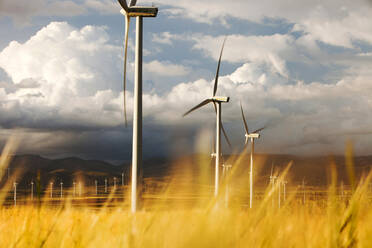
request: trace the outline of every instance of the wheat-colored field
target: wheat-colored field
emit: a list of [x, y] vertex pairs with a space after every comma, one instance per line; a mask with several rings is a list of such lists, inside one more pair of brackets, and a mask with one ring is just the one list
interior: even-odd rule
[[364, 195], [365, 186], [361, 185], [356, 190], [352, 198], [347, 202], [341, 202], [331, 195], [327, 207], [319, 207], [316, 202], [309, 202], [305, 205], [298, 204], [289, 199], [280, 209], [271, 205], [269, 195], [252, 210], [233, 207], [228, 208], [214, 200], [203, 208], [177, 209], [173, 208], [166, 210], [156, 208], [132, 214], [124, 207], [104, 208], [94, 210], [90, 208], [77, 208], [69, 206], [53, 207], [44, 206], [39, 207], [31, 205], [4, 208], [0, 209], [0, 247], [372, 247], [372, 214], [368, 200]]
[[[194, 187], [190, 192], [204, 197], [193, 197], [193, 204], [188, 204], [183, 201], [173, 201], [178, 193], [182, 199], [182, 190], [177, 192], [174, 185], [153, 195], [150, 201], [143, 201], [142, 209], [134, 214], [129, 211], [127, 201], [93, 208], [88, 205], [74, 206], [71, 198], [67, 197], [55, 205], [49, 205], [47, 199], [40, 204], [34, 202], [15, 206], [0, 206], [0, 247], [7, 247], [200, 247], [372, 247], [372, 214], [368, 190], [369, 176], [364, 177], [359, 183], [353, 182], [347, 195], [341, 198], [338, 193], [336, 176], [334, 172], [332, 182], [327, 191], [328, 196], [326, 200], [308, 199], [305, 203], [299, 200], [296, 193], [289, 194], [278, 208], [278, 188], [270, 186], [254, 204], [252, 209], [247, 208], [244, 196], [234, 196], [234, 201], [227, 202], [226, 189], [230, 182], [228, 178], [222, 183], [220, 195], [216, 198], [206, 192], [196, 192]], [[4, 152], [0, 162], [3, 167], [10, 161]], [[110, 199], [114, 194], [108, 197], [107, 203], [115, 199]], [[2, 195], [0, 204], [6, 198]], [[286, 171], [279, 177], [285, 177]]]

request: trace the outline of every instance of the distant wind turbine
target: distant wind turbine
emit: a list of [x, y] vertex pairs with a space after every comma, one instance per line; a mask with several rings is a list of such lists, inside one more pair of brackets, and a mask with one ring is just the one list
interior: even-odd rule
[[35, 182], [31, 181], [31, 200], [33, 200], [34, 184], [34, 183]]
[[107, 178], [105, 178], [105, 193], [107, 193]]
[[306, 202], [306, 191], [305, 184], [306, 186], [305, 180], [304, 178], [302, 182], [303, 196], [303, 203], [305, 206]]
[[53, 198], [53, 182], [51, 182], [50, 185], [50, 198]]
[[280, 210], [281, 206], [281, 188], [282, 182], [280, 178], [277, 183], [278, 185], [278, 207]]
[[15, 182], [13, 183], [14, 191], [14, 206], [18, 205], [17, 204], [17, 182]]
[[[275, 181], [277, 178], [277, 176], [273, 175], [273, 171], [274, 167], [272, 163], [270, 178], [270, 184], [272, 192], [276, 191], [275, 190]], [[272, 197], [272, 206], [274, 206], [274, 197]]]
[[227, 208], [229, 204], [229, 186], [228, 173], [229, 171], [232, 167], [232, 165], [230, 164], [223, 163], [222, 168], [223, 166], [223, 177], [225, 181], [225, 202]]
[[286, 184], [289, 182], [285, 180], [282, 182], [283, 186], [283, 199], [285, 203], [286, 200]]
[[60, 198], [63, 198], [63, 182], [60, 182]]
[[126, 109], [126, 99], [125, 95], [126, 83], [126, 71], [127, 55], [128, 39], [130, 18], [135, 16], [137, 21], [136, 30], [135, 66], [134, 105], [133, 114], [133, 135], [132, 158], [132, 170], [131, 193], [131, 211], [136, 213], [137, 205], [137, 177], [139, 176], [138, 169], [141, 169], [142, 161], [142, 76], [143, 30], [143, 17], [157, 17], [158, 8], [154, 7], [145, 7], [135, 6], [137, 1], [135, 0], [131, 0], [128, 7], [127, 0], [118, 0], [118, 1], [122, 8], [121, 12], [126, 18], [126, 25], [124, 51], [124, 75], [123, 79], [124, 95], [124, 111], [125, 123], [127, 126]]
[[247, 145], [250, 138], [251, 144], [250, 164], [250, 208], [252, 208], [253, 200], [253, 164], [254, 144], [254, 140], [260, 137], [260, 136], [259, 132], [265, 129], [265, 127], [260, 128], [251, 133], [249, 132], [248, 125], [245, 118], [243, 108], [241, 104], [240, 102], [240, 104], [242, 117], [244, 125], [245, 133], [245, 145]]
[[98, 182], [99, 181], [95, 180], [95, 191], [96, 197], [98, 194]]
[[229, 97], [220, 96], [216, 96], [217, 89], [218, 85], [219, 73], [221, 61], [222, 56], [226, 39], [225, 39], [223, 43], [219, 58], [214, 85], [213, 92], [213, 96], [205, 100], [185, 113], [183, 116], [184, 117], [194, 111], [210, 103], [213, 103], [215, 109], [216, 115], [216, 144], [215, 152], [216, 150], [215, 157], [215, 186], [214, 195], [217, 196], [219, 189], [219, 170], [221, 154], [221, 144], [220, 135], [222, 131], [227, 141], [230, 146], [230, 142], [224, 129], [221, 120], [221, 114], [222, 110], [221, 107], [221, 103], [225, 103], [229, 102]]
[[79, 197], [81, 197], [82, 193], [82, 186], [80, 181], [79, 183]]
[[76, 183], [77, 182], [73, 181], [73, 197], [77, 196], [76, 195]]

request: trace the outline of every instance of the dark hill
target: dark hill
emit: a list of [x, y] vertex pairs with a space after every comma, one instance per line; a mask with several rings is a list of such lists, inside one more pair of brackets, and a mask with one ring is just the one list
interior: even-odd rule
[[[17, 183], [24, 186], [37, 178], [39, 173], [42, 184], [45, 185], [52, 180], [58, 182], [63, 181], [66, 186], [70, 186], [75, 178], [81, 178], [85, 181], [91, 183], [95, 180], [103, 181], [107, 177], [111, 183], [113, 178], [117, 177], [119, 183], [121, 183], [121, 176], [124, 171], [124, 182], [128, 184], [130, 176], [130, 164], [128, 163], [118, 166], [103, 161], [93, 160], [86, 160], [75, 157], [71, 157], [62, 159], [49, 159], [41, 157], [37, 155], [17, 155], [13, 159], [9, 167], [10, 176], [17, 174]], [[293, 163], [288, 176], [288, 180], [294, 184], [300, 184], [304, 178], [308, 185], [314, 185], [323, 186], [329, 184], [330, 165], [334, 163], [337, 172], [339, 181], [344, 181], [347, 185], [348, 179], [345, 164], [345, 158], [342, 156], [336, 156], [332, 157], [328, 156], [306, 157], [287, 155], [268, 155], [258, 154], [255, 158], [255, 171], [257, 183], [263, 185], [267, 184], [273, 166], [275, 172], [279, 172], [284, 170], [291, 160]], [[143, 174], [145, 178], [155, 178], [160, 179], [167, 175], [172, 175], [176, 177], [182, 177], [185, 172], [191, 173], [191, 177], [197, 177], [200, 172], [200, 167], [206, 168], [210, 176], [210, 180], [213, 180], [214, 170], [214, 162], [209, 155], [191, 155], [172, 160], [164, 158], [155, 158], [144, 161], [143, 170]], [[368, 173], [372, 167], [372, 156], [360, 156], [354, 158], [355, 172], [357, 177]], [[244, 178], [248, 175], [249, 161], [249, 156], [245, 155], [236, 166], [236, 177]], [[237, 155], [223, 157], [227, 164], [237, 161], [240, 156]], [[4, 174], [4, 179], [7, 179], [8, 170]], [[3, 184], [7, 180], [2, 180]]]

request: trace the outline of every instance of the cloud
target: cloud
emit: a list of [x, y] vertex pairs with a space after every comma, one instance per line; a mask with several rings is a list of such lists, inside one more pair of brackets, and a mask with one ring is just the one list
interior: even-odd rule
[[89, 8], [103, 14], [116, 14], [120, 13], [121, 6], [116, 2], [118, 1], [110, 0], [85, 0], [84, 5]]
[[184, 66], [180, 65], [176, 65], [171, 63], [167, 61], [163, 62], [156, 60], [149, 62], [144, 65], [146, 71], [151, 74], [156, 74], [162, 76], [172, 77], [173, 76], [183, 76], [188, 74], [189, 73], [189, 69]]
[[[317, 40], [331, 45], [347, 47], [349, 48], [354, 47], [353, 41], [363, 41], [372, 44], [372, 37], [369, 31], [372, 27], [372, 23], [369, 20], [369, 14], [372, 10], [372, 6], [368, 1], [362, 0], [351, 1], [343, 0], [313, 1], [302, 1], [294, 2], [289, 0], [271, 1], [267, 0], [261, 1], [251, 1], [239, 0], [233, 1], [213, 0], [199, 1], [193, 0], [189, 1], [183, 0], [177, 1], [167, 0], [155, 1], [155, 3], [167, 7], [167, 13], [172, 17], [183, 17], [191, 19], [195, 22], [203, 22], [211, 24], [215, 24], [216, 20], [223, 24], [229, 22], [228, 18], [232, 17], [242, 20], [247, 20], [259, 23], [265, 23], [266, 19], [279, 20], [294, 24], [294, 31], [300, 31], [308, 34]], [[213, 5], [213, 8], [209, 7]]]
[[153, 34], [152, 41], [160, 44], [171, 45], [173, 44], [173, 40], [180, 39], [182, 36], [170, 33], [171, 32], [163, 32], [161, 33], [157, 33]]
[[[105, 27], [91, 26], [77, 28], [64, 22], [52, 22], [23, 43], [13, 41], [0, 52], [0, 66], [7, 74], [10, 81], [3, 81], [0, 85], [0, 124], [4, 129], [15, 130], [26, 130], [33, 142], [37, 142], [48, 136], [49, 147], [68, 149], [66, 144], [73, 146], [71, 139], [78, 134], [81, 139], [76, 145], [94, 143], [97, 133], [101, 133], [100, 139], [123, 145], [130, 151], [131, 132], [123, 128], [122, 99], [121, 89], [122, 75], [122, 47], [114, 44]], [[299, 47], [307, 48], [311, 51], [319, 49], [310, 42], [301, 42], [289, 35], [248, 36], [230, 35], [223, 58], [234, 68], [231, 73], [221, 73], [218, 94], [231, 97], [231, 103], [223, 105], [223, 120], [235, 146], [239, 147], [242, 141], [242, 124], [240, 119], [239, 102], [242, 101], [250, 127], [255, 128], [271, 122], [276, 124], [264, 132], [262, 141], [258, 142], [258, 150], [273, 152], [300, 152], [304, 153], [342, 151], [343, 141], [348, 133], [367, 127], [372, 120], [369, 113], [372, 109], [372, 90], [370, 86], [371, 74], [368, 53], [353, 56], [343, 60], [344, 65], [355, 63], [340, 79], [326, 84], [314, 81], [307, 83], [294, 79], [288, 69], [287, 61], [295, 61]], [[144, 107], [145, 139], [151, 143], [172, 145], [169, 132], [182, 131], [190, 140], [199, 127], [213, 125], [215, 120], [212, 106], [208, 106], [193, 113], [185, 119], [181, 115], [190, 108], [212, 95], [213, 81], [200, 78], [172, 86], [160, 94], [152, 91], [146, 92], [143, 96]], [[145, 74], [158, 75], [162, 77], [185, 76], [194, 69], [172, 64], [164, 60], [154, 60], [145, 65]], [[223, 36], [216, 37], [199, 35], [192, 39], [195, 50], [201, 50], [208, 56], [217, 59]], [[359, 140], [359, 151], [366, 153], [371, 142], [364, 137]], [[133, 95], [128, 91], [128, 117], [131, 118]], [[328, 133], [340, 133], [346, 136], [339, 135], [323, 139]], [[59, 134], [53, 144], [53, 133]], [[117, 142], [119, 136], [123, 143]]]
[[11, 0], [2, 0], [0, 3], [0, 12], [1, 16], [6, 16], [10, 17], [17, 23], [22, 25], [26, 24], [30, 22], [32, 17], [43, 16], [76, 16], [85, 13], [85, 8], [81, 5], [69, 0], [35, 0], [31, 1], [23, 0], [19, 0], [15, 1]]
[[[228, 36], [227, 42], [223, 59], [233, 63], [240, 63], [250, 61], [265, 63], [271, 65], [272, 70], [284, 76], [288, 76], [285, 60], [281, 58], [281, 54], [285, 53], [291, 49], [291, 43], [293, 43], [293, 38], [288, 35], [284, 35], [274, 34], [276, 35], [260, 36], [254, 36], [232, 35]], [[214, 57], [217, 61], [223, 37], [203, 36], [199, 36], [192, 39], [197, 43], [194, 46], [195, 49], [200, 49], [207, 53], [207, 55]]]
[[[30, 126], [37, 126], [46, 119], [52, 125], [62, 123], [74, 125], [80, 121], [85, 122], [94, 111], [104, 110], [105, 106], [119, 102], [119, 93], [114, 91], [116, 82], [120, 82], [119, 74], [121, 61], [119, 56], [121, 49], [108, 43], [108, 36], [104, 27], [85, 26], [79, 30], [66, 23], [53, 22], [43, 28], [23, 44], [13, 41], [0, 53], [0, 67], [9, 75], [18, 91], [7, 94], [3, 101], [8, 103], [13, 102], [21, 108], [14, 112], [21, 112], [22, 121], [15, 120], [19, 125]], [[120, 112], [104, 111], [108, 116], [116, 114], [120, 117]], [[110, 122], [99, 118], [94, 121], [98, 124]], [[7, 125], [12, 122], [7, 121]]]

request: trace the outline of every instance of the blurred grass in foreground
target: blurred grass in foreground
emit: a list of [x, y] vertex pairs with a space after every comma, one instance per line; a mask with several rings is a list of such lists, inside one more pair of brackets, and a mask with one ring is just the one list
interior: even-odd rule
[[[237, 202], [227, 207], [225, 203], [225, 187], [229, 182], [229, 176], [224, 181], [220, 195], [217, 199], [211, 196], [208, 201], [204, 201], [196, 207], [188, 207], [170, 206], [168, 210], [160, 203], [158, 208], [156, 201], [151, 201], [151, 205], [135, 214], [131, 214], [126, 203], [119, 204], [114, 207], [103, 207], [96, 209], [85, 207], [78, 208], [71, 206], [71, 201], [67, 197], [63, 204], [52, 207], [45, 205], [29, 204], [13, 207], [0, 206], [0, 247], [7, 247], [372, 247], [372, 216], [371, 205], [367, 192], [370, 176], [363, 177], [357, 185], [352, 174], [350, 180], [354, 184], [351, 196], [346, 199], [339, 199], [337, 192], [337, 174], [332, 170], [332, 183], [328, 190], [328, 199], [325, 205], [313, 200], [308, 200], [305, 205], [298, 201], [292, 193], [280, 208], [272, 202], [277, 196], [277, 188], [269, 186], [261, 200], [256, 202], [253, 209], [247, 209]], [[9, 162], [7, 154], [11, 150], [8, 145], [1, 156], [0, 165], [3, 169]], [[352, 171], [353, 164], [351, 147], [346, 152], [348, 159], [348, 169]], [[166, 197], [169, 192], [166, 188], [161, 194]], [[285, 177], [286, 171], [280, 176]], [[5, 196], [0, 196], [0, 200]]]

